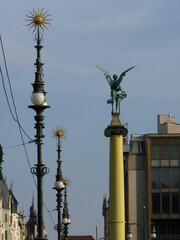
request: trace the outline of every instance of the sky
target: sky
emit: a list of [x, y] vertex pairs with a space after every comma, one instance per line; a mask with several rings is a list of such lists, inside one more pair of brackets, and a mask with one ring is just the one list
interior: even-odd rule
[[[45, 226], [48, 232], [48, 239], [56, 239], [57, 234], [53, 227], [57, 223], [56, 200], [56, 193], [53, 188], [55, 179], [57, 164], [57, 145], [52, 136], [52, 130], [58, 126], [63, 126], [67, 131], [67, 137], [63, 142], [61, 155], [63, 176], [69, 178], [71, 183], [68, 189], [68, 203], [71, 222], [69, 229], [69, 235], [95, 235], [97, 225], [99, 238], [103, 237], [103, 227], [102, 206], [104, 194], [108, 194], [109, 148], [109, 139], [104, 137], [104, 130], [109, 124], [111, 120], [111, 106], [106, 104], [110, 91], [108, 84], [102, 72], [96, 68], [95, 64], [107, 69], [109, 73], [118, 75], [129, 67], [136, 66], [125, 77], [122, 82], [122, 87], [128, 97], [121, 102], [121, 121], [128, 124], [128, 137], [136, 133], [156, 133], [157, 114], [172, 114], [180, 124], [180, 96], [179, 92], [180, 86], [180, 31], [179, 27], [180, 17], [180, 0], [134, 0], [90, 0], [37, 0], [19, 1], [1, 0], [0, 17], [0, 32], [3, 42], [13, 94], [19, 119], [21, 124], [29, 136], [33, 139], [35, 134], [34, 123], [35, 112], [27, 107], [31, 104], [32, 84], [34, 80], [34, 63], [36, 59], [35, 39], [35, 33], [26, 26], [26, 14], [30, 11], [45, 8], [51, 15], [51, 24], [43, 34], [43, 47], [41, 56], [44, 63], [43, 69], [45, 86], [47, 93], [47, 101], [51, 108], [45, 111], [44, 129], [43, 162], [50, 170], [49, 174], [44, 176], [44, 201], [52, 215], [53, 221], [45, 208], [44, 213]], [[9, 187], [13, 182], [13, 191], [19, 203], [20, 210], [24, 209], [27, 222], [33, 194], [35, 198], [35, 203], [37, 207], [37, 193], [23, 146], [11, 147], [22, 143], [17, 123], [13, 119], [9, 111], [1, 80], [0, 89], [0, 143], [3, 147], [4, 153], [3, 173], [6, 177]], [[36, 145], [34, 143], [26, 145], [31, 168], [37, 163]], [[1, 51], [0, 52], [0, 63], [4, 76], [9, 98], [10, 94]], [[24, 141], [29, 142], [28, 138], [24, 135]], [[11, 105], [13, 110], [12, 100]]]

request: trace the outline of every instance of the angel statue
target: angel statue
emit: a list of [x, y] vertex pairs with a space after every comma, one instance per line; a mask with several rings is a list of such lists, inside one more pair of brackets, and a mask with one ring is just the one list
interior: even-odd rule
[[105, 76], [106, 76], [107, 82], [109, 83], [111, 90], [111, 96], [109, 100], [107, 100], [108, 105], [109, 104], [112, 104], [112, 114], [115, 113], [121, 114], [120, 113], [120, 101], [127, 97], [127, 94], [122, 90], [121, 85], [120, 85], [123, 79], [123, 78], [129, 70], [130, 71], [133, 67], [134, 69], [134, 66], [121, 73], [121, 74], [118, 79], [118, 76], [114, 74], [112, 79], [108, 71], [102, 68], [97, 65], [95, 66], [102, 71], [103, 71]]

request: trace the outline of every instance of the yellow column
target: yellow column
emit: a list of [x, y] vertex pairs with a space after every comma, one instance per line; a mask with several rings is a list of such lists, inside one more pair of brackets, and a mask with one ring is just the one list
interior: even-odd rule
[[127, 131], [121, 124], [119, 118], [115, 118], [119, 120], [114, 123], [112, 119], [111, 125], [106, 128], [105, 131], [105, 136], [110, 137], [110, 154], [109, 177], [109, 232], [110, 240], [125, 240], [125, 214], [124, 191], [124, 177], [123, 154], [123, 146], [122, 135], [123, 133], [123, 137]]
[[114, 135], [110, 137], [110, 164], [109, 175], [110, 173], [109, 180], [109, 226], [110, 240], [124, 240], [125, 238], [125, 215], [124, 194], [124, 175], [123, 158], [122, 137], [121, 135]]

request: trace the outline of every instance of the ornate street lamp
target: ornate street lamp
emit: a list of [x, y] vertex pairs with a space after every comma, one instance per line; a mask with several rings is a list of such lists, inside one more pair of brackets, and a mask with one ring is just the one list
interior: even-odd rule
[[36, 133], [35, 138], [35, 142], [37, 146], [37, 163], [35, 167], [31, 168], [31, 172], [37, 176], [37, 199], [38, 205], [37, 203], [38, 209], [38, 235], [37, 240], [42, 240], [46, 239], [43, 235], [44, 224], [43, 219], [43, 176], [49, 172], [49, 169], [43, 164], [42, 153], [42, 143], [43, 145], [42, 138], [44, 137], [43, 133], [44, 123], [43, 124], [44, 118], [43, 113], [46, 109], [50, 107], [46, 102], [46, 93], [44, 89], [44, 82], [42, 78], [43, 73], [42, 68], [43, 63], [41, 61], [41, 50], [43, 46], [41, 44], [41, 40], [40, 27], [44, 32], [44, 29], [49, 22], [47, 11], [43, 13], [43, 10], [35, 12], [33, 8], [33, 12], [29, 12], [27, 16], [29, 23], [26, 25], [34, 29], [34, 32], [37, 31], [35, 38], [37, 44], [35, 47], [37, 50], [37, 56], [35, 66], [36, 66], [35, 79], [34, 83], [32, 84], [33, 88], [33, 92], [31, 96], [31, 100], [33, 105], [27, 106], [32, 109], [37, 113], [34, 117], [35, 121], [36, 121], [35, 125]]
[[130, 225], [136, 225], [142, 230], [143, 234], [143, 239], [146, 240], [147, 240], [147, 231], [150, 225], [152, 225], [151, 238], [155, 239], [156, 237], [156, 232], [154, 224], [155, 223], [151, 223], [151, 222], [146, 225], [145, 224], [145, 206], [143, 206], [143, 218], [144, 226], [140, 225], [142, 224], [136, 223], [130, 223], [129, 226], [127, 237], [127, 239], [132, 239], [132, 233], [130, 227]]
[[56, 182], [55, 180], [54, 188], [57, 192], [56, 197], [57, 195], [57, 203], [58, 219], [58, 223], [54, 228], [58, 233], [58, 240], [61, 240], [62, 226], [61, 216], [62, 200], [62, 189], [63, 191], [65, 187], [64, 185], [62, 173], [61, 164], [62, 164], [61, 157], [60, 155], [62, 150], [61, 149], [61, 142], [66, 136], [66, 131], [64, 128], [60, 128], [58, 127], [53, 130], [53, 137], [58, 141], [57, 144], [57, 150], [58, 154], [57, 167]]
[[64, 181], [65, 188], [64, 197], [64, 205], [62, 218], [62, 222], [64, 225], [64, 238], [62, 239], [67, 240], [68, 240], [68, 226], [71, 222], [68, 209], [67, 196], [67, 186], [69, 185], [69, 181], [70, 180], [66, 179]]

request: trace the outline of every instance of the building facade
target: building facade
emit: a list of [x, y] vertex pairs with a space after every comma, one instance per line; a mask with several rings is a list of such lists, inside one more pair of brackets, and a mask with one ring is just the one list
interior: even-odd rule
[[180, 124], [175, 123], [175, 118], [169, 115], [164, 116], [162, 115], [158, 115], [157, 120], [157, 134], [133, 135], [131, 136], [130, 147], [130, 151], [128, 157], [128, 164], [126, 177], [127, 179], [126, 194], [127, 222], [126, 227], [131, 229], [133, 239], [141, 239], [145, 235], [150, 237], [152, 229], [152, 223], [154, 223], [156, 230], [156, 239], [161, 240], [169, 239], [168, 240], [180, 239], [180, 158]]
[[0, 239], [3, 240], [25, 240], [24, 222], [23, 216], [24, 215], [19, 212], [19, 205], [12, 191], [12, 189], [8, 189], [7, 185], [2, 173], [2, 169], [1, 165], [3, 161], [2, 158], [3, 154], [2, 153], [2, 148], [0, 144]]

